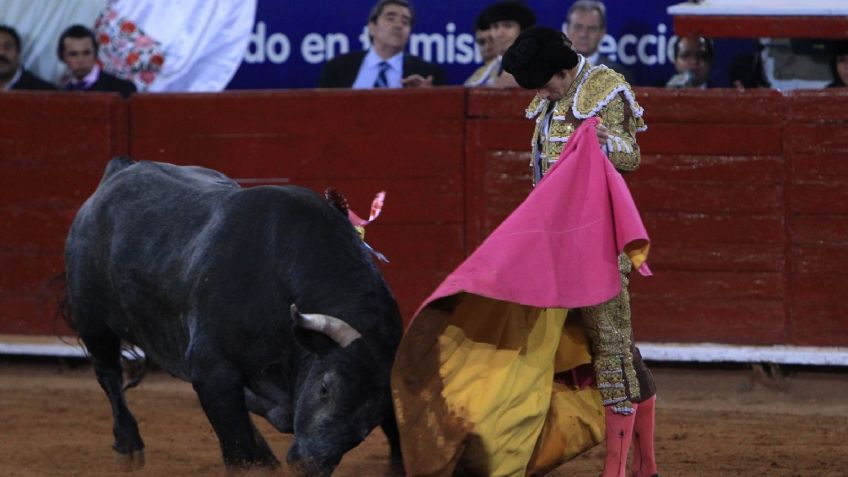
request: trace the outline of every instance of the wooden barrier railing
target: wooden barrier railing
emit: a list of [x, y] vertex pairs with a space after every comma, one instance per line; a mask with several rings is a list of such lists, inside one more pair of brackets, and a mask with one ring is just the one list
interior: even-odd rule
[[[0, 94], [0, 232], [0, 334], [51, 334], [68, 330], [53, 318], [55, 297], [49, 281], [62, 271], [62, 245], [74, 211], [95, 188], [108, 157], [129, 152], [134, 158], [214, 167], [247, 185], [295, 183], [320, 191], [329, 185], [343, 191], [356, 211], [365, 212], [375, 192], [387, 190], [385, 213], [368, 229], [368, 241], [392, 260], [383, 269], [407, 320], [425, 297], [529, 192], [529, 142], [533, 124], [522, 116], [532, 93], [446, 88], [428, 91], [347, 92], [343, 91], [229, 92], [211, 95], [136, 95], [126, 102], [114, 96], [50, 93]], [[632, 279], [635, 333], [640, 341], [848, 346], [848, 308], [840, 293], [840, 272], [848, 266], [848, 191], [848, 92], [821, 91], [795, 92], [714, 90], [685, 92], [647, 88], [636, 91], [650, 129], [639, 137], [643, 153], [642, 167], [627, 178], [653, 239], [651, 279]]]
[[98, 94], [86, 96], [55, 93], [20, 92], [0, 95], [0, 334], [50, 334], [67, 331], [64, 322], [56, 319], [57, 301], [56, 278], [62, 274], [64, 238], [75, 212], [97, 186], [107, 158], [128, 152], [128, 104], [117, 96]]

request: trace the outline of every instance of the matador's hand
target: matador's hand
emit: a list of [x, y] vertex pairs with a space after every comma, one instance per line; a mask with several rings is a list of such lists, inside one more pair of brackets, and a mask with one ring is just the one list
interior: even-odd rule
[[600, 121], [596, 126], [596, 135], [598, 139], [600, 146], [603, 147], [607, 142], [609, 138], [609, 134], [607, 129]]

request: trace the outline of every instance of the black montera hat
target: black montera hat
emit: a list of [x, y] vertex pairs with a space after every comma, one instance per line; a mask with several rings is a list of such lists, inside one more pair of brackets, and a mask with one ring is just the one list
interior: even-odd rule
[[490, 24], [499, 21], [514, 21], [520, 24], [522, 30], [527, 29], [536, 23], [536, 17], [533, 11], [522, 2], [512, 0], [510, 1], [504, 1], [493, 4], [486, 8], [483, 13]]
[[557, 73], [564, 69], [570, 69], [575, 67], [579, 60], [577, 53], [571, 47], [571, 43], [564, 33], [547, 27], [531, 27], [520, 34], [503, 56], [502, 63], [504, 70], [513, 75], [520, 86], [526, 89], [538, 89], [544, 86]]

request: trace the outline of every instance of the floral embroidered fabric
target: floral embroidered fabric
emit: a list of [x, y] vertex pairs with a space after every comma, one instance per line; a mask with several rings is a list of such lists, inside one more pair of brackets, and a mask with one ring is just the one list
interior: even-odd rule
[[166, 56], [161, 43], [143, 31], [132, 21], [119, 15], [110, 5], [98, 17], [95, 24], [95, 32], [99, 45], [99, 58], [103, 65], [104, 70], [121, 78], [129, 80], [134, 82], [139, 91], [147, 91], [161, 71], [165, 62]]

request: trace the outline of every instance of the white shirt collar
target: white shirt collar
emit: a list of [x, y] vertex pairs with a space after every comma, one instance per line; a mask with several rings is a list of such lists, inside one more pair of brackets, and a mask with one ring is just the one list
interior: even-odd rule
[[87, 89], [90, 87], [99, 79], [100, 69], [99, 64], [95, 63], [92, 69], [85, 77], [80, 80], [78, 80], [71, 75], [69, 81], [70, 84], [74, 84], [83, 83]]
[[600, 57], [599, 51], [596, 50], [593, 54], [587, 57], [586, 58], [586, 59], [591, 65], [596, 66], [599, 64], [598, 61]]
[[[577, 76], [580, 76], [579, 75], [586, 63], [587, 63], [588, 59], [582, 55], [578, 53], [578, 57], [579, 61], [577, 67]], [[590, 64], [594, 65], [590, 62]]]
[[391, 69], [395, 70], [399, 73], [403, 73], [403, 51], [402, 51], [384, 61], [373, 49], [369, 49], [363, 61], [363, 68], [373, 68], [378, 70], [381, 62], [385, 61], [390, 65]]

